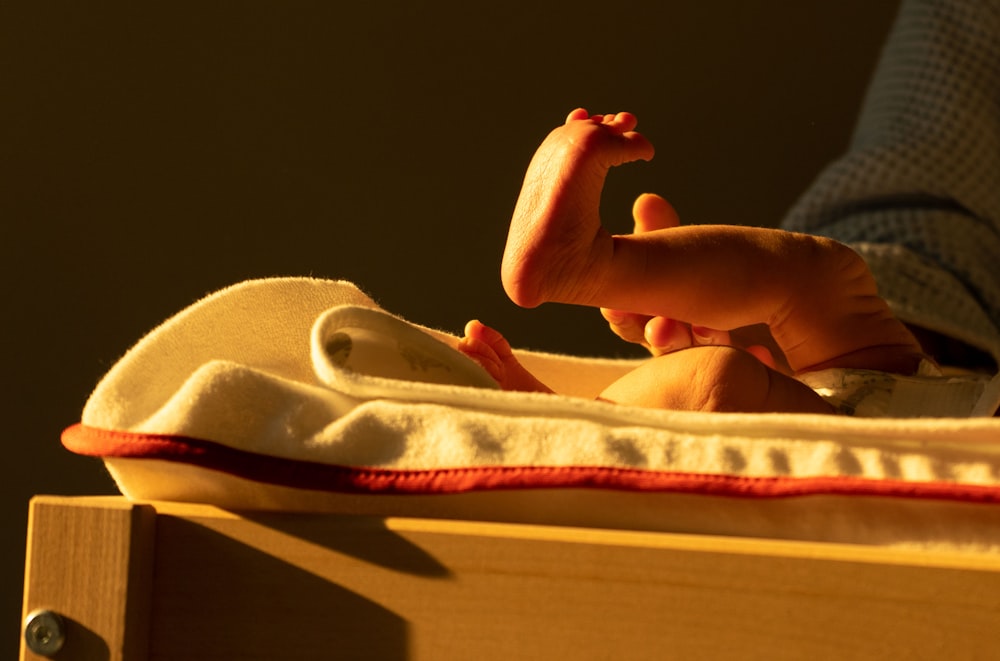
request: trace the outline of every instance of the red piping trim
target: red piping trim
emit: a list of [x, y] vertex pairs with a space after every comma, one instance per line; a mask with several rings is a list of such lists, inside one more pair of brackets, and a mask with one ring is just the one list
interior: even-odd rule
[[328, 464], [270, 456], [237, 449], [210, 441], [177, 435], [137, 433], [102, 429], [76, 423], [62, 433], [62, 444], [73, 453], [104, 458], [156, 459], [189, 464], [220, 471], [253, 481], [302, 489], [369, 494], [451, 494], [482, 490], [573, 488], [594, 488], [646, 492], [663, 492], [757, 498], [767, 498], [817, 495], [873, 496], [938, 499], [982, 503], [1000, 503], [1000, 487], [943, 482], [913, 482], [844, 476], [794, 477], [748, 477], [720, 474], [659, 471], [601, 466], [478, 466], [414, 470]]

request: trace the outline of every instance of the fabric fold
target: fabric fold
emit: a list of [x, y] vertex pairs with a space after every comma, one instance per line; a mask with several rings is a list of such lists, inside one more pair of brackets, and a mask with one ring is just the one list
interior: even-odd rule
[[[759, 500], [761, 511], [779, 508], [774, 499], [831, 497], [878, 499], [881, 522], [907, 501], [952, 502], [975, 529], [996, 530], [996, 540], [977, 539], [976, 544], [1000, 545], [1000, 508], [985, 505], [1000, 500], [1000, 418], [871, 418], [794, 414], [713, 414], [633, 408], [590, 399], [589, 394], [638, 365], [637, 360], [612, 360], [515, 351], [545, 382], [572, 384], [576, 396], [501, 391], [483, 369], [456, 349], [458, 337], [408, 322], [385, 311], [351, 283], [298, 278], [247, 281], [206, 297], [167, 321], [138, 342], [100, 382], [86, 404], [81, 421], [63, 434], [67, 449], [103, 459], [123, 493], [130, 498], [197, 501], [233, 508], [392, 513], [588, 525], [616, 520], [621, 527], [670, 530], [677, 520], [677, 499], [710, 498], [712, 516], [719, 520], [720, 499]], [[829, 538], [820, 521], [788, 521], [787, 535], [797, 538]], [[941, 535], [938, 524], [927, 521], [900, 534], [910, 541]], [[653, 501], [622, 510], [614, 493], [647, 494]], [[841, 529], [839, 540], [870, 541], [870, 521], [860, 530]], [[707, 518], [697, 530], [716, 533], [720, 528]], [[898, 382], [889, 379], [881, 394], [888, 398]], [[928, 377], [933, 385], [946, 388], [948, 378]], [[741, 534], [757, 534], [740, 524]]]

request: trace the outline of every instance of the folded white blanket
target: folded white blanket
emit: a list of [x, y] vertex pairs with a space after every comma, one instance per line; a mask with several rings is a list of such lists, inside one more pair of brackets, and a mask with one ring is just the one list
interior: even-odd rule
[[[992, 418], [861, 419], [842, 416], [709, 414], [639, 409], [591, 400], [612, 379], [636, 366], [636, 362], [517, 352], [523, 363], [563, 395], [501, 392], [479, 366], [455, 350], [455, 336], [410, 324], [381, 310], [374, 301], [350, 283], [298, 278], [248, 281], [207, 297], [150, 332], [110, 370], [87, 402], [81, 424], [66, 431], [64, 442], [71, 450], [103, 457], [123, 492], [131, 498], [201, 501], [236, 508], [278, 508], [444, 516], [887, 543], [943, 544], [965, 548], [1000, 548], [1000, 484], [1000, 420]], [[963, 385], [982, 404], [985, 380]]]

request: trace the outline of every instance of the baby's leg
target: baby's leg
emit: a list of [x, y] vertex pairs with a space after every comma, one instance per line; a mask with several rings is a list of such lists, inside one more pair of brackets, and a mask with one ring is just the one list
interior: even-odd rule
[[533, 307], [547, 301], [588, 304], [594, 299], [600, 276], [614, 249], [612, 238], [603, 228], [599, 216], [600, 198], [607, 172], [611, 167], [639, 159], [648, 160], [654, 155], [652, 145], [634, 130], [637, 120], [629, 113], [589, 117], [583, 109], [570, 113], [565, 124], [552, 131], [536, 152], [529, 166], [512, 219], [502, 264], [502, 281], [509, 296], [518, 306]]
[[611, 384], [601, 395], [601, 399], [622, 404], [652, 408], [714, 412], [756, 412], [833, 413], [832, 408], [816, 393], [800, 381], [769, 368], [749, 353], [736, 348], [725, 346], [706, 346], [686, 349], [653, 358]]
[[[723, 412], [783, 412], [832, 413], [831, 408], [817, 394], [802, 383], [769, 368], [745, 351], [725, 346], [713, 346], [688, 349], [653, 358], [609, 385], [602, 393], [600, 399], [621, 404], [650, 408]], [[473, 320], [468, 323], [458, 348], [488, 371], [504, 390], [553, 393], [550, 389], [524, 368], [513, 354], [508, 343], [498, 331]]]
[[509, 343], [500, 333], [476, 320], [472, 320], [466, 324], [464, 337], [459, 341], [458, 349], [481, 365], [498, 383], [505, 390], [553, 393], [551, 389], [546, 386], [523, 367], [514, 355]]
[[599, 215], [600, 194], [608, 168], [633, 160], [652, 158], [651, 144], [635, 131], [636, 117], [626, 113], [590, 118], [579, 109], [547, 137], [531, 162], [513, 217], [502, 266], [503, 285], [514, 303], [530, 307], [550, 301], [629, 311], [634, 314], [683, 320], [690, 325], [726, 330], [766, 323], [794, 372], [834, 367], [859, 367], [904, 373], [914, 371], [922, 355], [918, 344], [877, 294], [875, 282], [863, 261], [847, 247], [823, 238], [772, 229], [724, 225], [673, 227], [614, 237], [603, 229]]

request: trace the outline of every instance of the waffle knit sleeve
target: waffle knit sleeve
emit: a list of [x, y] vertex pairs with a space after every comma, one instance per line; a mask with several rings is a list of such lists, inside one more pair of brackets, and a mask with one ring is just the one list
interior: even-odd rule
[[786, 229], [826, 236], [849, 244], [864, 257], [878, 281], [881, 294], [902, 320], [946, 335], [988, 352], [1000, 364], [1000, 31], [1000, 0], [904, 0], [869, 88], [849, 151], [825, 170], [790, 211], [783, 225]]

